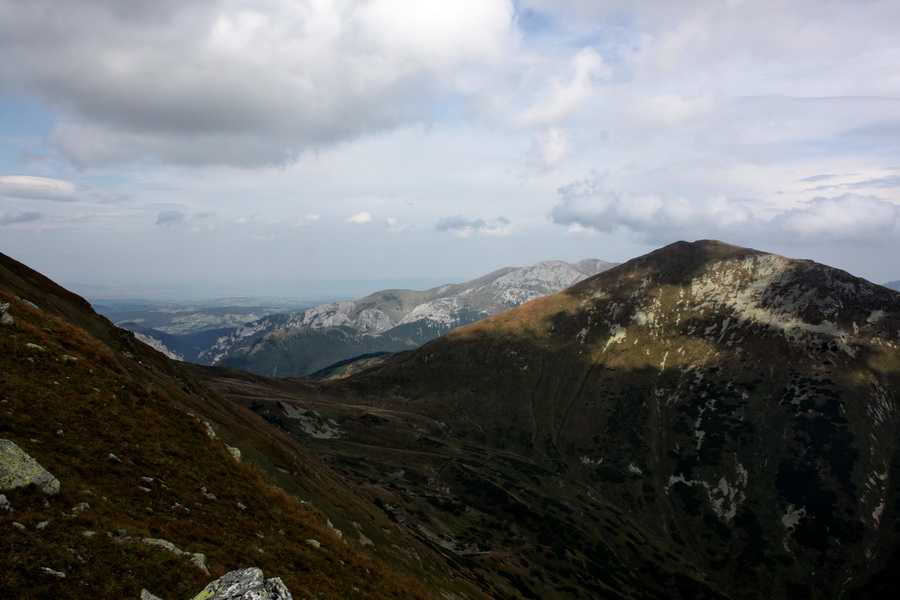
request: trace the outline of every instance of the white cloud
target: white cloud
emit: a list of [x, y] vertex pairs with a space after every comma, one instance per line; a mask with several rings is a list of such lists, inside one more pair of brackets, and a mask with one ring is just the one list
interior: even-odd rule
[[407, 230], [411, 227], [411, 224], [401, 224], [397, 218], [393, 217], [388, 217], [384, 220], [390, 233], [401, 233]]
[[289, 163], [308, 150], [433, 117], [432, 103], [443, 94], [467, 93], [474, 73], [495, 68], [515, 41], [510, 0], [421, 0], [412, 3], [399, 0], [246, 3], [241, 0], [199, 0], [162, 4], [139, 19], [109, 3], [70, 4], [51, 0], [31, 0], [27, 5], [8, 6], [0, 30], [0, 51], [6, 59], [0, 67], [0, 80], [14, 81], [58, 102], [70, 116], [57, 122], [48, 142], [78, 167], [106, 165], [147, 157], [169, 163], [188, 165], [222, 164], [252, 166]]
[[349, 217], [345, 220], [347, 223], [360, 224], [358, 225], [372, 223], [373, 218], [371, 214], [367, 212], [360, 212]]
[[316, 214], [309, 214], [302, 218], [296, 220], [293, 225], [294, 228], [308, 228], [320, 220], [320, 215]]
[[602, 56], [592, 48], [581, 48], [572, 59], [567, 72], [563, 77], [553, 76], [547, 81], [538, 101], [519, 115], [520, 122], [528, 124], [555, 124], [559, 123], [580, 109], [591, 100], [596, 93], [596, 84], [609, 76], [609, 70], [604, 64]]
[[440, 219], [434, 228], [438, 231], [447, 231], [458, 237], [466, 238], [473, 236], [504, 237], [515, 234], [517, 230], [508, 218], [502, 216], [488, 221], [481, 219], [468, 219], [458, 214]]
[[190, 235], [197, 235], [205, 233], [211, 233], [217, 230], [216, 226], [212, 225], [208, 225], [204, 227], [199, 226], [195, 226], [190, 228], [187, 233]]
[[900, 211], [897, 205], [874, 196], [863, 196], [847, 193], [833, 198], [817, 197], [799, 207], [791, 209], [775, 217], [771, 223], [787, 233], [804, 239], [823, 242], [834, 241], [867, 241], [884, 237], [896, 228]]
[[798, 206], [765, 215], [753, 211], [751, 203], [718, 196], [696, 199], [682, 197], [668, 198], [651, 194], [638, 195], [627, 192], [612, 192], [605, 188], [601, 176], [591, 180], [579, 181], [559, 189], [561, 200], [550, 213], [551, 222], [567, 225], [572, 233], [582, 233], [585, 228], [608, 233], [624, 228], [649, 243], [659, 244], [678, 239], [712, 238], [746, 242], [753, 239], [793, 243], [812, 241], [817, 243], [841, 241], [872, 242], [883, 241], [896, 230], [900, 208], [889, 201], [872, 196], [845, 194], [832, 198], [817, 197]]
[[450, 2], [443, 0], [372, 0], [359, 6], [354, 12], [354, 20], [358, 25], [364, 38], [375, 47], [380, 58], [401, 59], [408, 64], [419, 64], [428, 68], [445, 67], [467, 60], [496, 60], [503, 56], [511, 30], [513, 10], [508, 0], [457, 0]]
[[533, 138], [530, 161], [532, 168], [538, 171], [547, 171], [558, 165], [572, 154], [574, 150], [574, 143], [570, 135], [562, 128], [553, 126], [539, 132]]
[[78, 200], [79, 186], [69, 181], [50, 178], [21, 175], [0, 176], [0, 195], [18, 199], [33, 200], [48, 200], [68, 202]]

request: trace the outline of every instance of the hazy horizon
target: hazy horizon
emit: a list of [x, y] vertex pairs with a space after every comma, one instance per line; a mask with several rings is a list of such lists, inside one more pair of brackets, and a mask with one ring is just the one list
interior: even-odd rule
[[107, 286], [232, 282], [240, 289], [283, 280], [305, 287], [332, 280], [467, 279], [499, 268], [555, 259], [571, 262], [590, 257], [620, 263], [678, 240], [713, 239], [833, 266], [880, 284], [900, 277], [900, 39], [900, 3], [890, 0], [782, 0], [661, 2], [657, 0], [325, 0], [313, 3], [254, 0], [191, 0], [149, 3], [0, 0], [0, 247], [1, 251], [60, 282]]

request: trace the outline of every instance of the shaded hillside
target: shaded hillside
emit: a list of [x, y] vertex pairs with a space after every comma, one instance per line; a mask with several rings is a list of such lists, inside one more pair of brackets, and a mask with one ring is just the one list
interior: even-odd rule
[[297, 443], [205, 387], [174, 363], [92, 312], [86, 302], [20, 264], [0, 254], [0, 437], [22, 448], [61, 482], [59, 494], [47, 496], [32, 487], [0, 490], [6, 499], [0, 505], [0, 598], [138, 598], [143, 587], [163, 598], [188, 598], [212, 579], [236, 568], [259, 566], [270, 576], [281, 577], [297, 598], [432, 598], [440, 588], [464, 597], [479, 597], [466, 583], [452, 579], [438, 561], [422, 562], [429, 549], [408, 538]]
[[557, 261], [547, 261], [521, 268], [505, 268], [465, 283], [444, 285], [425, 291], [403, 290], [384, 290], [358, 300], [323, 304], [298, 313], [271, 316], [251, 322], [222, 337], [199, 357], [199, 362], [230, 366], [256, 373], [281, 377], [307, 375], [341, 361], [365, 354], [402, 351], [412, 349], [453, 329], [508, 309], [535, 298], [555, 292], [614, 265], [600, 260], [589, 259], [573, 264]]
[[439, 541], [465, 571], [492, 583], [494, 597], [573, 598], [615, 597], [890, 598], [900, 584], [893, 566], [900, 560], [900, 507], [897, 393], [900, 377], [900, 294], [828, 267], [715, 242], [677, 243], [600, 274], [563, 291], [455, 331], [389, 363], [337, 383], [316, 386], [299, 381], [246, 380], [224, 372], [206, 372], [220, 390], [291, 433], [353, 481], [413, 534]]
[[439, 419], [454, 436], [530, 457], [539, 465], [595, 487], [604, 498], [628, 512], [652, 534], [708, 572], [725, 592], [733, 596], [837, 597], [873, 586], [892, 573], [899, 547], [898, 393], [900, 382], [900, 294], [824, 266], [713, 242], [676, 243], [547, 297], [457, 331], [369, 374], [359, 376], [346, 385], [364, 395], [394, 393], [405, 410]]

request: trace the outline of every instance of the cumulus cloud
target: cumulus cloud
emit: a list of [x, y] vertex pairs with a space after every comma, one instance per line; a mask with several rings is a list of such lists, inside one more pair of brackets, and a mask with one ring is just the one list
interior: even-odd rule
[[876, 197], [845, 194], [832, 198], [817, 197], [799, 206], [781, 211], [767, 218], [753, 211], [748, 202], [718, 196], [696, 199], [682, 197], [666, 198], [658, 195], [611, 191], [605, 188], [601, 176], [588, 180], [578, 181], [558, 189], [562, 200], [550, 211], [551, 222], [569, 226], [571, 231], [581, 233], [586, 229], [608, 233], [620, 229], [629, 230], [648, 243], [658, 244], [677, 239], [713, 238], [735, 240], [747, 240], [753, 236], [775, 240], [827, 242], [844, 241], [875, 241], [895, 230], [900, 210], [894, 203]]
[[316, 222], [320, 220], [320, 215], [316, 214], [310, 214], [298, 219], [294, 222], [293, 227], [298, 228], [308, 228], [313, 226]]
[[372, 222], [373, 218], [371, 214], [367, 212], [360, 212], [349, 217], [344, 221], [348, 223], [359, 224], [367, 224]]
[[169, 226], [183, 222], [185, 218], [185, 214], [180, 211], [174, 210], [167, 210], [159, 213], [156, 221], [156, 225], [164, 225]]
[[192, 0], [156, 3], [157, 8], [133, 11], [109, 2], [61, 3], [56, 0], [31, 0], [27, 3], [5, 3], [5, 17], [0, 25], [1, 80], [5, 79], [57, 100], [71, 115], [57, 124], [48, 141], [80, 168], [149, 157], [181, 165], [223, 164], [247, 166], [288, 163], [303, 151], [428, 118], [431, 104], [440, 93], [463, 93], [472, 84], [461, 77], [467, 69], [492, 68], [514, 41], [513, 10], [509, 0], [422, 0], [412, 3], [401, 0], [247, 3], [240, 0]]
[[42, 177], [19, 175], [0, 176], [0, 195], [25, 200], [47, 200], [68, 202], [77, 200], [80, 186], [68, 181]]
[[4, 226], [30, 222], [38, 220], [42, 218], [42, 213], [38, 212], [6, 211], [2, 217], [0, 217], [0, 225]]
[[503, 237], [514, 234], [517, 230], [508, 218], [501, 216], [488, 221], [481, 219], [468, 219], [458, 214], [440, 219], [434, 228], [438, 231], [447, 231], [458, 237], [484, 236], [497, 237]]
[[789, 209], [772, 219], [772, 224], [788, 234], [808, 240], [828, 242], [833, 241], [864, 241], [882, 237], [895, 229], [900, 211], [897, 205], [874, 196], [863, 196], [848, 193], [833, 198], [817, 197], [805, 203], [801, 207]]

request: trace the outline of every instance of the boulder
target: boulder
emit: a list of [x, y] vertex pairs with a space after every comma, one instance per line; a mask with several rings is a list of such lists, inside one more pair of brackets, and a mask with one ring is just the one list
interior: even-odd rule
[[60, 482], [34, 459], [14, 443], [8, 440], [0, 440], [0, 490], [5, 490], [22, 487], [34, 484], [43, 492], [50, 495], [58, 493], [60, 489]]
[[15, 323], [15, 320], [9, 312], [10, 304], [8, 303], [2, 303], [0, 306], [0, 325], [11, 325]]
[[293, 600], [290, 592], [279, 577], [264, 580], [262, 569], [251, 567], [230, 572], [205, 587], [193, 600]]

